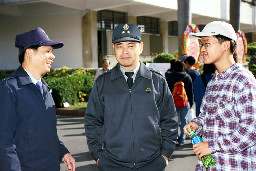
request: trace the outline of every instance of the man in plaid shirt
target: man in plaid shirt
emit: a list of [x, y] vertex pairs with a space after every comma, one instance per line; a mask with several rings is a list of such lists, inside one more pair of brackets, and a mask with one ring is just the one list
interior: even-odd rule
[[[230, 24], [219, 21], [215, 21], [206, 25], [202, 32], [196, 33], [192, 33], [190, 37], [197, 37], [201, 44], [201, 50], [203, 53], [204, 63], [208, 64], [212, 63], [216, 65], [217, 70], [211, 81], [208, 83], [206, 93], [203, 99], [200, 111], [200, 115], [187, 124], [184, 128], [184, 132], [189, 135], [188, 131], [192, 128], [197, 134], [201, 136], [204, 142], [193, 145], [193, 150], [200, 160], [203, 155], [211, 154], [216, 161], [216, 164], [207, 170], [229, 171], [232, 170], [238, 171], [245, 170], [256, 170], [256, 86], [256, 81], [253, 75], [240, 64], [235, 62], [233, 58], [233, 52], [235, 51], [236, 41], [237, 37], [233, 28]], [[199, 159], [195, 170], [204, 170], [205, 168]]]

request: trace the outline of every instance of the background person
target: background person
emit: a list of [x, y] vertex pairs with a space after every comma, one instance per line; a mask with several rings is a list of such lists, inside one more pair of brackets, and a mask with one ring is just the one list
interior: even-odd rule
[[185, 72], [185, 67], [184, 63], [180, 61], [176, 61], [174, 66], [174, 70], [176, 70], [170, 74], [166, 77], [167, 82], [171, 92], [172, 92], [174, 88], [174, 84], [179, 81], [185, 82], [184, 83], [184, 88], [185, 88], [188, 99], [188, 105], [183, 108], [176, 108], [176, 110], [179, 116], [180, 122], [180, 134], [178, 138], [178, 145], [183, 146], [185, 142], [186, 138], [186, 136], [184, 133], [183, 128], [188, 122], [188, 117], [190, 110], [190, 109], [193, 104], [193, 89], [192, 80], [190, 76]]
[[168, 163], [168, 159], [172, 154], [175, 148], [177, 133], [177, 116], [171, 93], [163, 76], [158, 73], [147, 68], [143, 63], [139, 62], [139, 57], [143, 50], [143, 44], [141, 41], [141, 33], [137, 26], [130, 24], [120, 24], [114, 29], [112, 39], [115, 55], [118, 63], [114, 68], [98, 77], [93, 87], [85, 114], [85, 132], [87, 139], [87, 143], [92, 156], [97, 162], [99, 169], [105, 171], [156, 171], [164, 170]]
[[19, 48], [19, 61], [21, 65], [16, 71], [15, 73], [0, 81], [0, 112], [1, 110], [0, 119], [0, 171], [8, 171], [13, 170], [17, 171], [36, 170], [50, 170], [55, 171], [60, 170], [60, 160], [67, 164], [68, 170], [75, 171], [75, 161], [69, 153], [67, 149], [57, 136], [56, 121], [56, 109], [48, 86], [41, 76], [50, 71], [51, 65], [55, 57], [53, 54], [53, 49], [57, 49], [63, 47], [63, 43], [59, 42], [53, 42], [41, 28], [37, 28], [16, 36], [16, 41], [15, 46]]
[[[251, 72], [246, 69], [239, 63], [235, 63], [233, 56], [236, 46], [237, 36], [232, 26], [226, 22], [218, 21], [213, 21], [205, 26], [202, 32], [195, 33], [191, 33], [191, 36], [195, 36], [201, 40], [201, 50], [203, 54], [204, 63], [207, 64], [213, 63], [216, 67], [217, 70], [211, 81], [207, 84], [207, 90], [203, 99], [199, 116], [193, 120], [184, 127], [184, 131], [188, 135], [191, 128], [199, 134], [204, 141], [193, 146], [193, 150], [200, 160], [203, 155], [211, 154], [216, 161], [216, 164], [208, 170], [256, 170], [256, 113], [256, 81]], [[195, 170], [203, 170], [205, 169], [201, 161], [199, 160]]]
[[189, 74], [192, 79], [192, 83], [199, 74], [200, 76], [200, 72], [193, 68], [193, 64], [194, 65], [196, 61], [194, 57], [193, 56], [189, 56], [185, 59], [184, 64], [185, 62], [185, 67], [187, 74]]
[[97, 71], [95, 75], [95, 80], [96, 80], [98, 76], [99, 76], [105, 72], [107, 72], [109, 69], [110, 63], [109, 59], [104, 59], [103, 62], [103, 68]]
[[196, 117], [199, 116], [200, 112], [200, 108], [202, 101], [203, 97], [205, 93], [208, 82], [210, 81], [214, 74], [216, 70], [216, 68], [214, 64], [204, 64], [203, 67], [203, 74], [197, 76], [193, 83], [193, 89], [194, 99], [196, 106]]
[[165, 78], [167, 76], [168, 78], [167, 74], [168, 75], [173, 72], [174, 72], [174, 68], [176, 60], [177, 59], [172, 59], [170, 62], [170, 69], [168, 69], [165, 73]]

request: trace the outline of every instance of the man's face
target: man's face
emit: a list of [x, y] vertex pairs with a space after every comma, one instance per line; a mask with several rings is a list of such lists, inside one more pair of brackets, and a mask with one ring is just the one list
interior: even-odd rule
[[223, 59], [222, 57], [223, 51], [222, 44], [218, 42], [218, 40], [217, 38], [213, 36], [208, 36], [210, 37], [201, 37], [200, 44], [203, 44], [203, 47], [201, 47], [201, 50], [203, 54], [203, 59], [205, 64], [218, 63]]
[[109, 68], [109, 62], [110, 64], [109, 60], [104, 60], [103, 64], [103, 68], [104, 70], [108, 70]]
[[128, 42], [123, 42], [115, 43], [113, 46], [116, 58], [121, 67], [122, 67], [126, 70], [132, 70], [138, 66], [139, 64], [139, 57], [143, 50], [143, 43], [137, 42], [130, 42], [126, 41]]
[[51, 66], [52, 62], [53, 64], [53, 59], [56, 57], [53, 54], [53, 48], [50, 46], [41, 46], [36, 50], [32, 50], [32, 56], [31, 61], [30, 65], [31, 64], [34, 71], [35, 72], [42, 76], [44, 74], [48, 72], [50, 72]]

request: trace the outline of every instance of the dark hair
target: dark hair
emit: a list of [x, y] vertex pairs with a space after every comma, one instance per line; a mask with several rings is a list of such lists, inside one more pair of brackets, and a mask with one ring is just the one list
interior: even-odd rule
[[194, 65], [196, 61], [194, 57], [193, 56], [189, 56], [185, 59], [184, 63], [186, 63], [186, 62], [190, 65]]
[[32, 49], [36, 50], [41, 46], [32, 46], [30, 47], [24, 48], [20, 48], [19, 51], [19, 56], [18, 54], [20, 64], [22, 64], [24, 62], [24, 58], [26, 50], [28, 49]]
[[215, 37], [217, 38], [219, 43], [223, 43], [225, 41], [229, 41], [230, 43], [230, 50], [233, 55], [236, 49], [236, 41], [226, 37], [222, 35], [216, 35]]
[[203, 67], [203, 73], [206, 74], [210, 74], [215, 73], [216, 69], [215, 65], [213, 64], [204, 64]]
[[103, 64], [105, 60], [107, 60], [110, 65], [110, 60], [109, 59], [103, 59], [103, 63], [102, 61]]
[[173, 71], [176, 69], [174, 67], [177, 60], [176, 59], [172, 59], [170, 62], [170, 70]]
[[175, 71], [176, 72], [184, 72], [185, 70], [185, 64], [182, 62], [178, 60], [178, 62], [177, 60], [174, 67]]

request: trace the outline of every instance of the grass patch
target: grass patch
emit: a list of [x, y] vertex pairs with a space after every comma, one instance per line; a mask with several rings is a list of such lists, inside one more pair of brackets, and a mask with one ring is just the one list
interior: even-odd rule
[[69, 105], [71, 106], [67, 108], [71, 109], [81, 109], [85, 110], [87, 107], [88, 102], [79, 102], [81, 103], [77, 103], [73, 105]]

